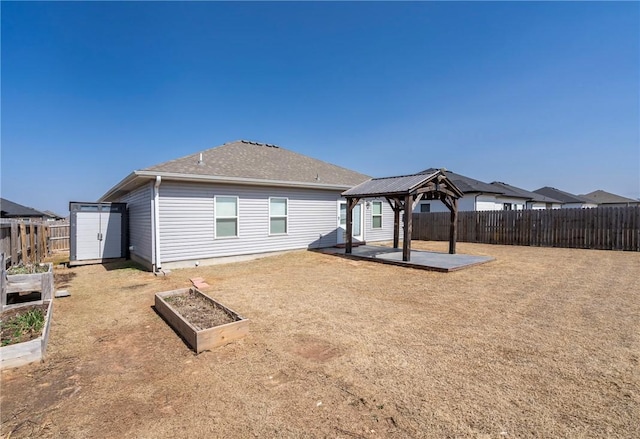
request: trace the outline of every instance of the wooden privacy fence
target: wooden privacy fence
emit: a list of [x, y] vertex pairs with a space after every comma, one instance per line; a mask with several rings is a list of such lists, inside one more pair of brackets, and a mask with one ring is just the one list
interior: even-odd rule
[[[636, 251], [640, 251], [640, 205], [631, 207], [618, 207], [583, 209], [556, 209], [505, 211], [458, 212], [457, 240], [461, 242], [514, 245]], [[449, 237], [450, 213], [413, 213], [413, 238], [420, 240], [448, 241]]]
[[69, 222], [58, 222], [52, 223], [36, 221], [1, 219], [0, 224], [0, 253], [5, 254], [5, 266], [23, 263], [39, 263], [53, 252], [69, 250]]

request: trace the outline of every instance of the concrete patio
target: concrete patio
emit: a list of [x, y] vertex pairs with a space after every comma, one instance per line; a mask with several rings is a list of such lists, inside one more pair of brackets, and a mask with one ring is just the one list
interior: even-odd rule
[[402, 261], [402, 249], [398, 249], [390, 247], [367, 245], [361, 245], [353, 248], [351, 254], [345, 254], [345, 248], [334, 247], [317, 250], [322, 253], [351, 258], [389, 264], [419, 269], [443, 272], [450, 272], [489, 262], [496, 259], [488, 256], [482, 256], [459, 254], [452, 254], [420, 250], [411, 250], [410, 261]]

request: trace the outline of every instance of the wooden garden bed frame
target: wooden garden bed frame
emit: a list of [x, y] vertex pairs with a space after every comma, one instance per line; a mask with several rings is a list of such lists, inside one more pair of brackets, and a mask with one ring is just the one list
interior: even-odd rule
[[[45, 323], [43, 327], [41, 336], [29, 341], [0, 347], [0, 369], [17, 367], [37, 361], [42, 361], [45, 357], [48, 341], [53, 310], [53, 300], [48, 300], [43, 302], [48, 304], [45, 319]], [[36, 302], [32, 302], [11, 306], [12, 309], [23, 307], [27, 307], [36, 304]]]
[[[185, 288], [181, 289], [157, 293], [155, 295], [155, 309], [174, 329], [197, 353], [230, 343], [247, 335], [249, 331], [249, 320], [211, 298], [195, 288]], [[210, 328], [198, 330], [189, 322], [174, 308], [164, 299], [173, 296], [187, 294], [192, 292], [200, 296], [215, 306], [223, 310], [234, 320], [233, 322]]]
[[47, 265], [49, 271], [42, 273], [6, 275], [6, 282], [2, 283], [1, 300], [1, 306], [0, 310], [12, 309], [17, 305], [7, 305], [7, 295], [11, 293], [26, 292], [41, 292], [41, 299], [37, 301], [28, 302], [28, 304], [41, 304], [52, 299], [54, 290], [54, 286], [53, 263], [40, 264]]

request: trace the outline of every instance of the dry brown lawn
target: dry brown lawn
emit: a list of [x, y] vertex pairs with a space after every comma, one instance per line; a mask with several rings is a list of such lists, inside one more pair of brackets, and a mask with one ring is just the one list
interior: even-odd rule
[[[600, 438], [640, 438], [640, 253], [459, 244], [459, 253], [493, 255], [497, 261], [448, 274], [402, 268], [303, 251], [247, 262], [174, 271], [165, 279], [127, 266], [88, 266], [58, 271], [58, 288], [64, 283], [72, 296], [55, 301], [49, 353], [46, 362], [1, 372], [2, 437], [127, 438], [186, 437], [190, 438], [305, 437], [353, 438], [460, 437], [503, 438], [541, 437]], [[213, 286], [205, 292], [252, 321], [248, 338], [196, 356], [152, 308], [154, 293], [189, 286], [188, 278], [200, 276]], [[446, 250], [446, 243], [414, 242], [414, 248]]]

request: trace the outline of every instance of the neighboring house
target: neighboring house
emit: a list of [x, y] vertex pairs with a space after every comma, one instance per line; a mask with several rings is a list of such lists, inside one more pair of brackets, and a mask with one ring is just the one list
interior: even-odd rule
[[53, 221], [64, 220], [65, 218], [49, 210], [46, 210], [42, 213], [46, 215], [46, 220], [51, 221]]
[[[446, 170], [444, 170], [445, 175], [452, 181], [454, 185], [464, 193], [464, 196], [458, 200], [458, 211], [480, 211], [503, 210], [520, 210], [525, 208], [530, 197], [528, 196], [521, 196], [516, 193], [508, 192], [503, 188], [493, 185]], [[441, 202], [427, 201], [421, 201], [414, 211], [415, 213], [426, 212], [448, 212], [448, 210]], [[439, 170], [435, 168], [429, 168], [419, 173], [422, 174], [429, 174]]]
[[543, 187], [533, 191], [538, 194], [558, 200], [562, 203], [562, 208], [592, 208], [597, 207], [597, 204], [591, 200], [582, 196], [576, 195], [551, 187]]
[[557, 209], [561, 208], [562, 204], [559, 200], [554, 199], [537, 193], [528, 191], [502, 182], [493, 182], [490, 184], [504, 191], [504, 196], [518, 197], [526, 199], [524, 208], [533, 210], [550, 209]]
[[0, 218], [25, 219], [29, 219], [40, 220], [48, 218], [47, 214], [32, 208], [24, 206], [6, 199], [0, 198]]
[[615, 207], [640, 206], [640, 200], [636, 200], [629, 198], [610, 193], [603, 190], [597, 190], [580, 196], [586, 198], [593, 202], [598, 204], [598, 207]]
[[[213, 262], [215, 258], [263, 253], [294, 249], [329, 247], [345, 241], [346, 201], [341, 197], [342, 192], [369, 179], [368, 176], [272, 145], [241, 140], [133, 172], [102, 196], [99, 202], [124, 202], [128, 205], [130, 257], [153, 270]], [[367, 200], [354, 208], [354, 240], [379, 241], [393, 239], [393, 212], [386, 200]]]

